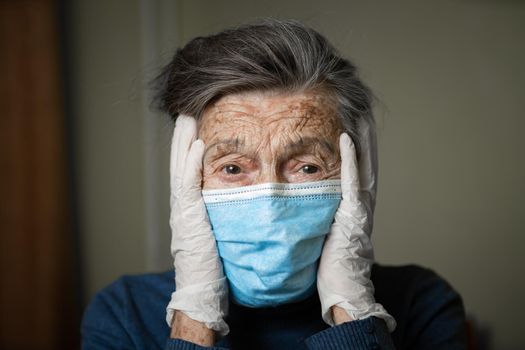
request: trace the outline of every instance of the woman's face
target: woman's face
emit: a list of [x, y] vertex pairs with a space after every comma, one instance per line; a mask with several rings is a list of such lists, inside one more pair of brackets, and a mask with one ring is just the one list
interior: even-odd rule
[[203, 189], [215, 189], [244, 186], [270, 182], [279, 183], [288, 183], [305, 182], [339, 178], [340, 174], [340, 162], [338, 141], [342, 128], [336, 114], [335, 102], [330, 97], [322, 93], [311, 92], [288, 94], [251, 92], [224, 96], [206, 109], [199, 124], [199, 138], [203, 140], [206, 146], [203, 162]]

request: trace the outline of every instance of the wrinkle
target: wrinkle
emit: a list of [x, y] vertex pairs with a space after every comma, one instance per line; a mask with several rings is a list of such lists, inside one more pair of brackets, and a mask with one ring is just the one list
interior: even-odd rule
[[249, 181], [263, 181], [270, 178], [275, 182], [287, 181], [283, 174], [284, 164], [295, 157], [313, 159], [320, 163], [324, 171], [323, 178], [334, 178], [340, 175], [339, 147], [338, 142], [342, 128], [334, 107], [333, 99], [323, 93], [272, 94], [252, 92], [248, 93], [226, 95], [204, 111], [199, 130], [199, 136], [207, 146], [204, 159], [204, 185], [219, 188], [232, 185], [221, 183], [214, 172], [208, 168], [219, 163], [221, 158], [253, 164], [257, 172], [249, 177]]

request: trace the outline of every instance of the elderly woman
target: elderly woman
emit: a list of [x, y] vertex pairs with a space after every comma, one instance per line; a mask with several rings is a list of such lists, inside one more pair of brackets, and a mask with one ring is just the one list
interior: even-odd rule
[[[85, 348], [174, 349], [230, 348], [235, 349], [367, 349], [371, 348], [434, 349], [466, 349], [464, 313], [461, 299], [447, 283], [430, 271], [416, 267], [384, 267], [373, 264], [373, 250], [370, 239], [376, 190], [377, 156], [370, 92], [359, 79], [354, 66], [340, 56], [321, 34], [296, 22], [269, 20], [189, 41], [157, 78], [161, 107], [176, 120], [171, 153], [171, 206], [172, 252], [175, 269], [175, 285], [172, 273], [123, 278], [99, 293], [86, 312], [83, 325]], [[163, 309], [167, 301], [166, 325], [161, 322]]]

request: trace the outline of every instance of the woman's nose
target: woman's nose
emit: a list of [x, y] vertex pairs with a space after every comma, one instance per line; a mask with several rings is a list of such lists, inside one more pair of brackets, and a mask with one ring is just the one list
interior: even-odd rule
[[269, 183], [284, 183], [288, 181], [282, 175], [278, 166], [273, 164], [271, 165], [266, 165], [261, 167], [258, 175], [255, 180], [254, 184]]

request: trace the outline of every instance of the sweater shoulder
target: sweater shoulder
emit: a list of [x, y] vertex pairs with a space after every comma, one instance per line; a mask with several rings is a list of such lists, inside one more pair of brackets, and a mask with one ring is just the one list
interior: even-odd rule
[[447, 280], [431, 269], [412, 264], [408, 265], [391, 266], [375, 264], [372, 270], [371, 279], [375, 288], [376, 299], [382, 300], [389, 304], [391, 300], [400, 306], [402, 299], [406, 302], [416, 299], [425, 299], [430, 296], [434, 296], [437, 294], [453, 294], [459, 298], [459, 293], [449, 284]]
[[124, 275], [100, 290], [95, 295], [88, 306], [86, 313], [93, 306], [102, 306], [111, 308], [116, 312], [121, 311], [133, 304], [138, 304], [159, 298], [168, 300], [173, 289], [173, 272], [164, 272], [162, 273], [155, 273], [132, 275]]
[[389, 283], [393, 281], [413, 282], [422, 281], [447, 282], [433, 270], [422, 266], [413, 264], [399, 265], [391, 265], [373, 264], [371, 279], [378, 284]]
[[425, 305], [435, 302], [436, 298], [440, 300], [456, 300], [462, 303], [459, 293], [440, 275], [431, 269], [412, 264], [408, 265], [391, 266], [375, 264], [372, 270], [371, 279], [375, 288], [375, 295], [376, 299], [389, 309], [398, 314], [405, 314], [418, 305]]
[[463, 302], [458, 292], [441, 276], [434, 271], [417, 265], [389, 266], [374, 265], [371, 278], [375, 288], [375, 297], [397, 321], [397, 327], [392, 335], [397, 347], [406, 349], [429, 348], [444, 348], [451, 349], [462, 348], [466, 343], [466, 320]]
[[166, 339], [169, 329], [164, 319], [165, 309], [173, 289], [173, 272], [137, 275], [124, 275], [99, 291], [93, 298], [85, 310], [81, 326], [82, 332], [83, 344], [98, 348], [92, 344], [111, 344], [123, 346], [129, 343], [138, 344], [150, 344], [146, 346], [137, 348], [156, 348], [161, 344], [159, 339]]

